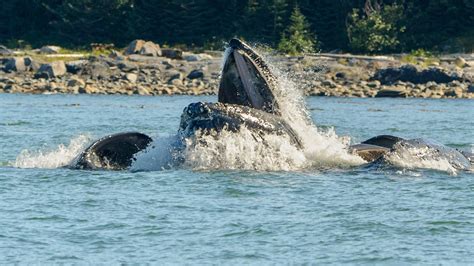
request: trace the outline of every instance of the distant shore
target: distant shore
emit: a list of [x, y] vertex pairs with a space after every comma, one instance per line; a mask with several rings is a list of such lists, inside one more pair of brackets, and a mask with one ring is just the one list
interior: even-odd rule
[[[222, 52], [189, 53], [176, 49], [163, 49], [151, 42], [135, 41], [124, 51], [113, 51], [102, 55], [61, 54], [55, 45], [34, 51], [11, 51], [0, 48], [0, 93], [55, 94], [92, 94], [151, 95], [215, 95], [218, 89]], [[378, 57], [332, 54], [318, 54], [298, 57], [268, 56], [271, 62], [275, 66], [309, 96], [362, 97], [410, 97], [433, 98], [474, 98], [474, 55], [455, 55], [427, 63], [424, 59], [416, 58], [407, 64], [402, 57]]]

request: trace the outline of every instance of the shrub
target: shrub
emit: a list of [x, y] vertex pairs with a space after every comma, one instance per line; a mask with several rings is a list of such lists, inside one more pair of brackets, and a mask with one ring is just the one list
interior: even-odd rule
[[402, 25], [403, 17], [403, 7], [400, 5], [395, 4], [391, 5], [387, 5], [380, 9], [380, 5], [377, 9], [366, 10], [365, 15], [360, 15], [360, 11], [355, 8], [349, 17], [349, 21], [347, 30], [351, 48], [355, 51], [360, 52], [377, 53], [394, 51], [400, 47], [399, 35], [405, 31], [405, 27]]

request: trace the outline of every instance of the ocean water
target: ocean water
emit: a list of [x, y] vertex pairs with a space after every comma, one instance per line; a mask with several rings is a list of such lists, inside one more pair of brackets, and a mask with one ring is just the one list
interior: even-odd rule
[[[390, 134], [408, 138], [427, 137], [449, 146], [472, 151], [474, 147], [474, 100], [305, 98], [309, 114], [317, 127], [299, 129], [306, 143], [305, 152], [297, 151], [280, 138], [269, 138], [267, 147], [261, 147], [249, 139], [245, 132], [187, 151], [187, 164], [174, 167], [162, 167], [161, 148], [177, 131], [182, 110], [188, 103], [200, 101], [216, 101], [215, 97], [172, 96], [166, 97], [63, 95], [20, 95], [0, 94], [0, 262], [7, 264], [102, 264], [106, 263], [203, 264], [281, 264], [285, 263], [354, 264], [474, 264], [474, 172], [455, 171], [437, 162], [419, 164], [407, 159], [400, 168], [376, 169], [362, 165], [358, 159], [344, 152], [344, 144], [358, 142], [380, 134]], [[156, 139], [156, 148], [140, 155], [132, 171], [83, 171], [64, 168], [89, 142], [102, 136], [123, 131], [140, 131]]]

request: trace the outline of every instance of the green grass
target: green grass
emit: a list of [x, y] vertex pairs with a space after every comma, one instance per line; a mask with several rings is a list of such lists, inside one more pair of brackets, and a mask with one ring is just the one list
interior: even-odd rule
[[413, 51], [409, 54], [402, 56], [401, 60], [399, 60], [403, 63], [411, 64], [420, 66], [424, 68], [426, 68], [432, 66], [438, 65], [440, 61], [439, 57], [435, 56], [432, 52], [422, 49], [418, 49]]

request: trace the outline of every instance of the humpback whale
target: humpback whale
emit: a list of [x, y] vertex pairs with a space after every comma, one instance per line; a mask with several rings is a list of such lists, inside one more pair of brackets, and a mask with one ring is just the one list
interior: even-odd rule
[[[261, 56], [243, 42], [237, 39], [232, 39], [226, 52], [220, 80], [217, 103], [207, 103], [203, 102], [193, 103], [184, 108], [177, 135], [182, 144], [177, 149], [182, 148], [185, 139], [199, 137], [197, 133], [206, 134], [218, 133], [224, 130], [235, 132], [244, 127], [250, 129], [253, 138], [263, 140], [268, 133], [287, 136], [295, 147], [303, 149], [303, 144], [297, 133], [281, 115], [281, 104], [275, 94], [279, 82]], [[422, 139], [407, 140], [402, 138], [386, 135], [380, 135], [358, 144], [348, 147], [349, 151], [359, 156], [369, 164], [382, 163], [387, 163], [388, 156], [405, 151], [412, 150], [423, 151], [413, 154], [419, 158], [424, 159], [446, 160], [457, 169], [470, 170], [474, 161], [474, 154], [445, 146]], [[130, 167], [136, 154], [145, 149], [152, 143], [152, 139], [143, 133], [129, 132], [107, 136], [94, 142], [79, 155], [71, 164], [70, 168], [92, 170], [102, 169], [111, 170], [124, 170]]]

